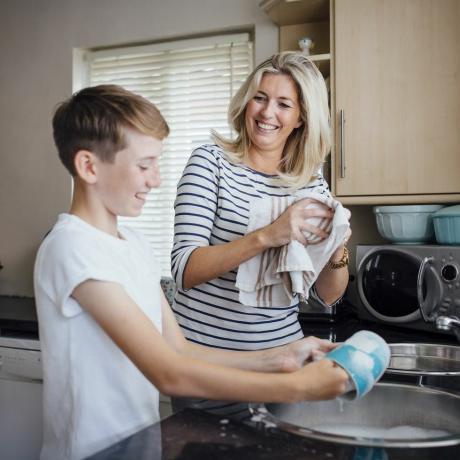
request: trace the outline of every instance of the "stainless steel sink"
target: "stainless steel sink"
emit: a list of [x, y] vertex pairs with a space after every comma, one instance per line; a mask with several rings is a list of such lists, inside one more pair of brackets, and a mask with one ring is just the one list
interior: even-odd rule
[[339, 400], [285, 404], [257, 404], [251, 405], [254, 421], [302, 436], [336, 443], [371, 446], [388, 447], [433, 447], [460, 444], [460, 396], [446, 392], [418, 386], [389, 383], [378, 383], [364, 398], [354, 402], [343, 402]]
[[460, 395], [460, 346], [441, 344], [413, 343], [390, 343], [391, 357], [390, 362], [384, 377], [387, 381], [420, 385], [452, 392]]
[[386, 372], [390, 374], [410, 375], [427, 376], [434, 375], [450, 377], [460, 377], [460, 346], [454, 346], [442, 344], [408, 343], [396, 343], [390, 344], [391, 356], [390, 363]]

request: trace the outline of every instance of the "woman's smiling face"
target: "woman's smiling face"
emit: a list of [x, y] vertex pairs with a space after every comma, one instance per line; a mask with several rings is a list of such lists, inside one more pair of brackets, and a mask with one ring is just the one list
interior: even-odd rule
[[258, 88], [256, 95], [248, 102], [245, 114], [246, 127], [251, 143], [250, 151], [254, 149], [260, 152], [270, 152], [277, 153], [281, 157], [287, 139], [294, 129], [301, 126], [299, 99], [295, 83], [290, 76], [283, 74], [265, 73]]

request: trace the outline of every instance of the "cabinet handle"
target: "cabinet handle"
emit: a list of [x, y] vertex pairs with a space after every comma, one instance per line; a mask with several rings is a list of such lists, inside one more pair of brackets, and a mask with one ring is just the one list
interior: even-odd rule
[[344, 145], [345, 125], [345, 116], [344, 111], [342, 108], [340, 111], [340, 144], [339, 148], [340, 152], [340, 176], [341, 178], [345, 178], [345, 149]]

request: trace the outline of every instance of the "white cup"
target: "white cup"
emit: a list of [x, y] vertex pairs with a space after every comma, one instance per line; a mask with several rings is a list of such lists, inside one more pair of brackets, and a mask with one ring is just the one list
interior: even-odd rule
[[363, 330], [356, 333], [348, 339], [341, 345], [324, 356], [333, 361], [347, 372], [350, 378], [350, 383], [349, 390], [340, 398], [351, 401], [362, 397], [371, 390], [374, 385], [382, 376], [389, 364], [391, 353], [388, 345], [382, 337], [370, 331]]

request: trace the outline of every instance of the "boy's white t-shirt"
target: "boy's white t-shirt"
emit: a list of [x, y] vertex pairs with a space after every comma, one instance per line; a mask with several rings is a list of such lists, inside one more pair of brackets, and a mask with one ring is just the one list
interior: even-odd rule
[[124, 354], [95, 321], [71, 296], [75, 287], [88, 279], [119, 283], [161, 332], [160, 269], [149, 244], [141, 234], [122, 226], [119, 230], [122, 240], [99, 230], [74, 215], [62, 214], [38, 251], [34, 272], [34, 281], [44, 375], [44, 436], [41, 458], [46, 460], [80, 459], [96, 452], [159, 420], [158, 404], [159, 392]]

